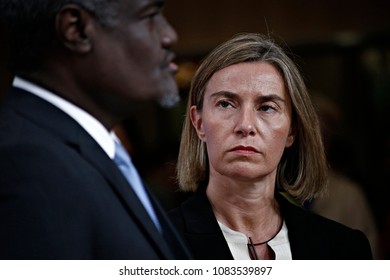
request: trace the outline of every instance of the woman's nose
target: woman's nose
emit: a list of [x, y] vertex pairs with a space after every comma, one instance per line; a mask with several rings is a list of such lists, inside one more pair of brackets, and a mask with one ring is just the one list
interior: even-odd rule
[[255, 113], [250, 109], [246, 109], [239, 112], [234, 132], [237, 134], [244, 136], [253, 136], [256, 134], [255, 123]]

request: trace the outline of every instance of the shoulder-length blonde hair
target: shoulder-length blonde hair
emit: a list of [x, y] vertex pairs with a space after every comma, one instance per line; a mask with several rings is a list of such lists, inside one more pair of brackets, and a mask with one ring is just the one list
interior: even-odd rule
[[214, 49], [203, 61], [193, 77], [188, 99], [186, 116], [183, 128], [177, 167], [177, 178], [182, 191], [195, 191], [200, 184], [207, 184], [209, 173], [208, 158], [205, 144], [199, 138], [191, 122], [189, 115], [191, 106], [196, 105], [198, 110], [202, 110], [204, 94], [207, 83], [215, 72], [234, 64], [259, 61], [271, 64], [279, 71], [283, 78], [292, 106], [292, 124], [296, 131], [295, 142], [290, 148], [286, 148], [278, 166], [276, 182], [278, 188], [287, 192], [301, 202], [314, 197], [322, 191], [326, 184], [327, 164], [318, 119], [302, 77], [299, 71], [294, 63], [281, 48], [270, 39], [258, 34], [245, 33], [237, 35]]

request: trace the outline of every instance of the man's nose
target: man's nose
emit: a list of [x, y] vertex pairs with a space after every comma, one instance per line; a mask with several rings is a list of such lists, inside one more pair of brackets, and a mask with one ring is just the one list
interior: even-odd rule
[[175, 30], [166, 19], [164, 16], [161, 28], [161, 37], [162, 45], [163, 47], [168, 49], [172, 47], [176, 44], [178, 40], [178, 36]]

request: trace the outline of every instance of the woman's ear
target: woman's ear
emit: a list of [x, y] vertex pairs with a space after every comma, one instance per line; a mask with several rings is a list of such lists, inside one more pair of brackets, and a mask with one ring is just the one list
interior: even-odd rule
[[65, 47], [72, 51], [76, 52], [83, 53], [89, 52], [92, 48], [89, 31], [93, 23], [94, 18], [90, 13], [83, 8], [76, 4], [67, 4], [61, 8], [56, 17], [56, 28], [57, 34], [59, 38]]
[[205, 136], [201, 114], [200, 111], [199, 113], [196, 106], [191, 106], [190, 111], [190, 117], [192, 124], [194, 127], [197, 133], [200, 140], [205, 141], [206, 137]]
[[286, 141], [286, 145], [285, 147], [287, 148], [292, 146], [295, 141], [296, 136], [297, 132], [296, 125], [294, 124], [293, 123], [290, 127], [289, 135], [288, 136]]

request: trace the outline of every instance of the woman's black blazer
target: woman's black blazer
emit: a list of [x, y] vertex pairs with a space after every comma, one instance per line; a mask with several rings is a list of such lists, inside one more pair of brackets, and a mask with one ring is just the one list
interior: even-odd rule
[[[368, 239], [361, 231], [352, 229], [341, 224], [308, 211], [292, 203], [284, 196], [279, 193], [275, 194], [288, 229], [288, 235], [293, 259], [308, 260], [335, 260], [372, 259], [372, 254]], [[206, 187], [200, 187], [194, 195], [184, 202], [177, 208], [170, 211], [169, 215], [174, 224], [191, 249], [195, 259], [208, 260], [218, 260], [233, 259], [226, 241], [214, 215], [209, 201], [206, 195]]]

